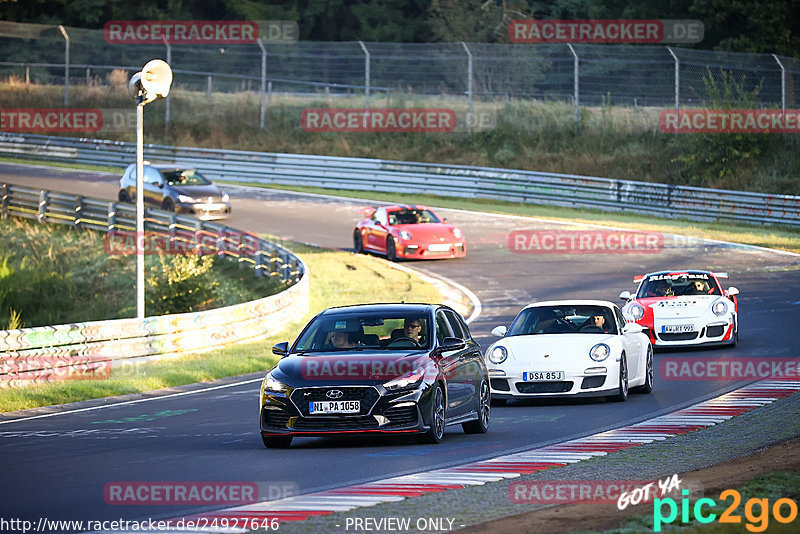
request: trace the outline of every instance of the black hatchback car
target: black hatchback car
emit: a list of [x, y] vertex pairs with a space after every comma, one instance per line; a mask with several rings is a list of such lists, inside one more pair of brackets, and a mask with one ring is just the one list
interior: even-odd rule
[[[157, 164], [145, 163], [143, 170], [144, 194], [144, 202], [168, 211], [193, 214], [202, 219], [216, 219], [226, 217], [231, 211], [230, 196], [194, 169], [170, 164]], [[118, 199], [123, 202], [134, 202], [136, 194], [136, 164], [130, 164], [120, 180], [120, 188]]]
[[260, 430], [265, 447], [289, 447], [294, 436], [316, 436], [350, 433], [415, 434], [421, 442], [439, 443], [447, 425], [461, 424], [466, 433], [483, 433], [488, 430], [490, 415], [490, 393], [488, 372], [478, 344], [474, 341], [462, 316], [445, 305], [403, 304], [375, 304], [330, 308], [312, 318], [290, 348], [287, 342], [276, 344], [272, 350], [283, 358], [263, 379], [260, 395]]

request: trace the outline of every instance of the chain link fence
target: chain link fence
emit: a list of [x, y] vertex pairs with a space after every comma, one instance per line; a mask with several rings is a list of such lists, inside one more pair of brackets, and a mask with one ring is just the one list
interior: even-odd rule
[[800, 89], [793, 79], [800, 74], [800, 60], [768, 54], [731, 53], [645, 45], [433, 43], [312, 42], [196, 45], [110, 44], [104, 38], [103, 31], [0, 21], [0, 78], [14, 77], [30, 83], [64, 85], [64, 104], [69, 106], [69, 90], [80, 91], [82, 86], [106, 85], [111, 72], [120, 69], [131, 75], [152, 58], [167, 59], [176, 75], [173, 88], [208, 92], [248, 92], [261, 96], [263, 125], [264, 103], [271, 104], [273, 93], [297, 97], [325, 95], [330, 98], [345, 96], [363, 97], [365, 107], [382, 105], [380, 98], [421, 96], [462, 99], [471, 111], [473, 102], [493, 102], [526, 99], [564, 102], [574, 107], [577, 122], [579, 107], [604, 105], [672, 108], [708, 104], [706, 85], [712, 80], [719, 85], [726, 74], [754, 97], [753, 105], [764, 108], [795, 108]]

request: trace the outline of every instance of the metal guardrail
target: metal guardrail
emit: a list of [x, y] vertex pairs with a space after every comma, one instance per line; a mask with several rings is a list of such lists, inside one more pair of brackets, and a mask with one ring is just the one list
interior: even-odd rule
[[[800, 226], [800, 196], [775, 195], [573, 175], [493, 168], [394, 161], [375, 159], [304, 155], [152, 145], [145, 145], [146, 159], [196, 167], [211, 179], [268, 184], [303, 185], [352, 190], [434, 194], [467, 198], [483, 198], [535, 204], [634, 212], [669, 218], [677, 217], [696, 220], [770, 225], [777, 224]], [[135, 144], [122, 142], [9, 133], [0, 135], [0, 155], [30, 159], [124, 167], [135, 159]]]
[[[148, 317], [143, 320], [129, 319], [90, 322], [0, 331], [0, 385], [17, 385], [78, 375], [82, 378], [105, 378], [110, 372], [112, 363], [134, 361], [206, 349], [274, 334], [308, 311], [309, 284], [304, 264], [299, 258], [281, 246], [220, 224], [201, 221], [193, 217], [147, 208], [145, 214], [145, 231], [148, 236], [160, 235], [177, 249], [228, 256], [251, 266], [258, 277], [267, 274], [281, 278], [289, 287], [274, 295], [246, 303], [200, 312]], [[113, 247], [113, 236], [123, 239], [135, 237], [135, 206], [128, 204], [100, 200], [78, 195], [40, 190], [5, 183], [0, 186], [0, 212], [3, 218], [12, 216], [29, 218], [48, 223], [69, 224], [78, 229], [89, 228], [108, 232], [105, 247]]]

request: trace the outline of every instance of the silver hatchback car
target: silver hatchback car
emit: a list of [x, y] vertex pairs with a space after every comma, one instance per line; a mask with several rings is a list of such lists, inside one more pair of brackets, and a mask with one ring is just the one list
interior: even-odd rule
[[[157, 164], [145, 163], [144, 168], [144, 198], [145, 204], [153, 205], [165, 210], [180, 213], [189, 213], [206, 220], [224, 218], [231, 214], [230, 196], [194, 169], [168, 164]], [[130, 164], [120, 180], [119, 200], [123, 202], [134, 202], [136, 195], [136, 164]]]

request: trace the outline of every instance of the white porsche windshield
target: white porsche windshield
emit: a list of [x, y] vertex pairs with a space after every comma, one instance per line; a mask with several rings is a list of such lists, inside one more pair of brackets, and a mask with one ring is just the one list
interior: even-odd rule
[[617, 329], [612, 310], [603, 306], [586, 305], [578, 306], [547, 306], [527, 308], [516, 317], [506, 336], [525, 335], [550, 334], [597, 333], [617, 334]]

